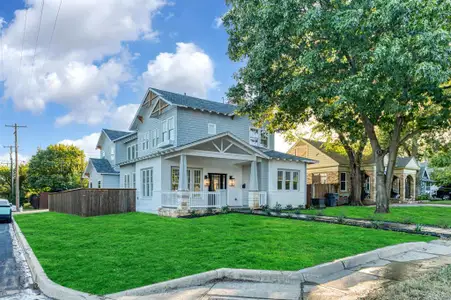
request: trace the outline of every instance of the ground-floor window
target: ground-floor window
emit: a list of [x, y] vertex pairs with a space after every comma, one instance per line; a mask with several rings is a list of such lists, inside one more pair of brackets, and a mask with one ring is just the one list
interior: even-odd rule
[[153, 182], [153, 168], [148, 168], [150, 169], [145, 169], [141, 170], [141, 174], [142, 192], [142, 196], [145, 197], [149, 197], [153, 196], [153, 187], [154, 189]]
[[371, 177], [366, 177], [364, 187], [365, 192], [368, 194], [370, 194], [371, 188]]
[[130, 174], [125, 174], [124, 177], [124, 188], [130, 188]]
[[347, 173], [343, 172], [341, 172], [340, 175], [340, 191], [347, 191]]
[[102, 184], [102, 183], [99, 179], [98, 184], [98, 188], [101, 188]]
[[295, 170], [280, 170], [280, 168], [277, 172], [277, 189], [280, 190], [293, 191], [297, 191], [299, 188], [299, 171]]
[[135, 188], [136, 188], [136, 174], [134, 171], [132, 174], [132, 187]]
[[[196, 169], [188, 168], [187, 170], [187, 174], [188, 190], [193, 191], [201, 191], [202, 189], [202, 170], [200, 169]], [[178, 190], [179, 186], [179, 167], [172, 167], [171, 170], [171, 190], [174, 191]]]

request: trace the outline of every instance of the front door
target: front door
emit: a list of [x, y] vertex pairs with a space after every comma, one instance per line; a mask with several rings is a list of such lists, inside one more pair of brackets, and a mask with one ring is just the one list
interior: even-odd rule
[[218, 197], [214, 194], [210, 194], [208, 197], [208, 205], [211, 206], [226, 205], [227, 201], [224, 198], [222, 202], [220, 198], [221, 197], [225, 197], [226, 199], [227, 181], [227, 174], [209, 173], [208, 175], [210, 180], [209, 191], [212, 192], [224, 191], [224, 193], [223, 193]]

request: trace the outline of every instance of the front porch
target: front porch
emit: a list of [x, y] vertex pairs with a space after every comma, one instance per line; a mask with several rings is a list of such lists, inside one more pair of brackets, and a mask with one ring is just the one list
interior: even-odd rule
[[261, 188], [263, 184], [262, 176], [264, 159], [261, 155], [244, 143], [235, 140], [225, 135], [180, 148], [161, 157], [161, 186], [157, 186], [158, 190], [154, 191], [152, 197], [148, 199], [141, 199], [141, 205], [146, 201], [158, 203], [157, 211], [161, 215], [177, 216], [186, 215], [193, 212], [211, 211], [221, 210], [225, 207], [236, 208], [258, 208], [268, 203], [267, 191]]

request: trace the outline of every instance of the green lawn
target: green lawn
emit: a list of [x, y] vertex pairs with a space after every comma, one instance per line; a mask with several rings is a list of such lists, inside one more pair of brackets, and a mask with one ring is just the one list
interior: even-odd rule
[[302, 210], [301, 213], [315, 215], [322, 214], [326, 216], [344, 216], [350, 218], [367, 219], [374, 220], [410, 223], [428, 225], [447, 226], [445, 225], [451, 226], [451, 208], [437, 207], [392, 207], [389, 214], [374, 214], [375, 207], [363, 207], [342, 206], [338, 207], [329, 207], [323, 210]]
[[432, 201], [431, 201], [426, 204], [442, 204], [451, 205], [451, 200], [439, 200], [435, 201], [436, 200]]
[[424, 236], [347, 226], [249, 215], [231, 214], [192, 219], [175, 219], [137, 213], [86, 218], [76, 216], [53, 213], [42, 213], [14, 216], [48, 276], [57, 283], [74, 289], [97, 294], [106, 294], [224, 267], [237, 268], [284, 270], [296, 270], [390, 245], [415, 241], [429, 241], [434, 238]]

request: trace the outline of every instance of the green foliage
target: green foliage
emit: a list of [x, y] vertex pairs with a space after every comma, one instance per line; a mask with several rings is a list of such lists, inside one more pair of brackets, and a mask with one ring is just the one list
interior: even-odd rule
[[417, 195], [417, 200], [419, 201], [423, 201], [430, 200], [431, 198], [429, 194], [422, 194], [418, 196]]
[[[11, 170], [9, 166], [0, 166], [0, 198], [8, 199], [15, 204], [15, 187], [11, 194]], [[27, 174], [28, 168], [28, 164], [21, 164], [19, 168], [20, 193], [20, 200], [21, 204], [24, 202], [30, 191]], [[15, 176], [15, 172], [13, 175]]]
[[273, 209], [273, 211], [277, 213], [281, 213], [282, 211], [282, 205], [280, 203], [276, 202], [276, 204]]
[[424, 227], [420, 224], [416, 224], [415, 231], [416, 232], [421, 232], [423, 228]]
[[293, 205], [289, 204], [287, 205], [286, 205], [285, 209], [288, 210], [293, 210]]
[[71, 189], [81, 187], [85, 185], [85, 181], [81, 179], [82, 174], [86, 166], [85, 157], [84, 152], [75, 146], [58, 144], [60, 145], [50, 145], [46, 150], [40, 150], [30, 159], [28, 174], [30, 185], [33, 188], [40, 191], [51, 191]]
[[430, 167], [434, 168], [432, 175], [433, 180], [435, 180], [437, 185], [442, 185], [444, 186], [451, 185], [451, 151], [440, 151], [434, 155], [431, 159], [430, 163]]
[[[379, 231], [364, 228], [309, 222], [240, 214], [229, 214], [195, 219], [159, 217], [155, 215], [135, 213], [86, 218], [56, 213], [17, 215], [15, 218], [47, 275], [58, 284], [85, 292], [104, 295], [221, 268], [232, 268], [270, 270], [298, 270], [391, 245], [408, 242], [421, 241], [430, 241], [435, 238], [395, 232]], [[122, 247], [113, 245], [127, 245]]]
[[225, 214], [230, 212], [230, 207], [227, 205], [221, 208], [222, 213], [224, 213]]
[[[246, 113], [259, 124], [268, 124], [269, 130], [290, 130], [313, 117], [330, 129], [342, 133], [348, 133], [345, 137], [349, 145], [359, 148], [359, 141], [369, 137], [373, 152], [381, 159], [388, 152], [395, 156], [400, 145], [419, 132], [451, 127], [451, 107], [450, 94], [451, 62], [449, 48], [451, 41], [451, 2], [439, 0], [420, 0], [328, 1], [306, 0], [226, 0], [230, 8], [223, 19], [229, 38], [228, 54], [231, 59], [245, 64], [235, 75], [237, 83], [228, 91], [228, 97], [241, 106], [241, 112]], [[387, 168], [387, 177], [377, 186], [386, 187], [390, 183], [395, 160], [391, 159]], [[389, 148], [376, 134], [377, 130], [388, 132], [387, 141], [392, 141]], [[378, 206], [388, 201], [388, 196], [383, 193], [377, 193]], [[378, 163], [376, 172], [383, 172], [384, 164]]]

